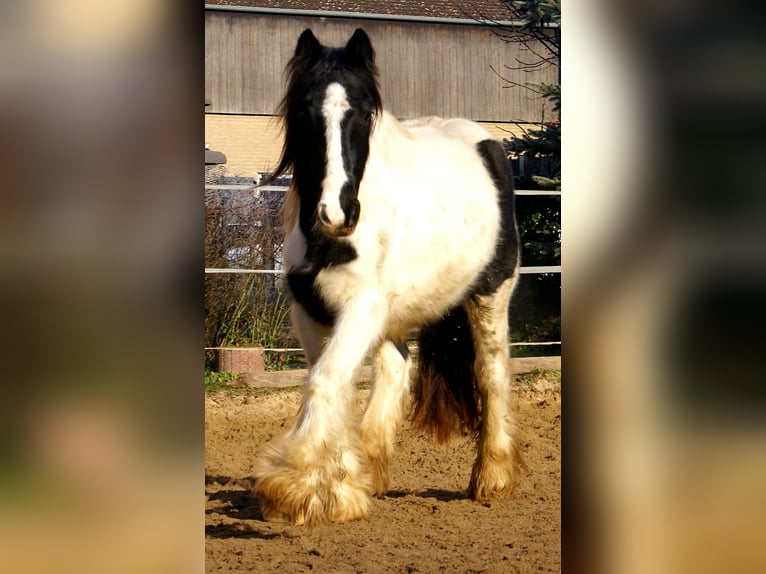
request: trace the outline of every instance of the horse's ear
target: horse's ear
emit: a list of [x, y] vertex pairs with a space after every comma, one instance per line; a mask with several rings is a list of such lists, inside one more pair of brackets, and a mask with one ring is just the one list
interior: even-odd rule
[[294, 55], [294, 60], [309, 63], [314, 62], [321, 55], [321, 45], [312, 32], [311, 29], [306, 29], [299, 37]]
[[375, 52], [368, 36], [362, 29], [358, 27], [348, 42], [345, 49], [349, 61], [353, 64], [362, 66], [373, 72], [375, 71]]

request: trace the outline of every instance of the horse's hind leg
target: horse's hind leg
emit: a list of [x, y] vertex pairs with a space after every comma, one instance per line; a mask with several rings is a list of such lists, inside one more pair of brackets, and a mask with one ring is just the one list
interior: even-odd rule
[[513, 489], [519, 462], [515, 433], [514, 413], [511, 409], [511, 375], [508, 348], [508, 306], [516, 278], [507, 279], [492, 295], [474, 295], [465, 304], [474, 340], [476, 355], [475, 369], [478, 389], [482, 400], [482, 413], [477, 456], [472, 471], [469, 489], [471, 497], [480, 502], [494, 497], [505, 498]]
[[370, 459], [374, 493], [378, 496], [382, 496], [388, 491], [390, 483], [389, 462], [393, 447], [395, 436], [403, 417], [404, 400], [409, 389], [409, 374], [411, 362], [405, 342], [395, 343], [387, 339], [379, 346], [374, 359], [374, 370], [375, 374], [370, 398], [366, 409], [361, 427], [361, 435], [365, 451]]

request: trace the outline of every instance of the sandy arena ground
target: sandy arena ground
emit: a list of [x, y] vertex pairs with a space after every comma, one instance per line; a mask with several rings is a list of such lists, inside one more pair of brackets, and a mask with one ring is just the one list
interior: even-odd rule
[[[374, 500], [369, 520], [310, 528], [265, 522], [242, 480], [251, 474], [251, 465], [263, 443], [284, 432], [297, 411], [300, 395], [297, 389], [244, 389], [210, 392], [206, 398], [206, 572], [311, 572], [330, 573], [439, 572], [483, 573], [560, 572], [561, 399], [560, 384], [540, 374], [516, 383], [514, 388], [525, 465], [516, 490], [510, 500], [481, 505], [465, 497], [474, 455], [473, 443], [464, 438], [442, 446], [413, 432], [406, 423], [399, 435], [392, 465], [392, 489], [385, 498]], [[369, 392], [360, 390], [360, 404]]]

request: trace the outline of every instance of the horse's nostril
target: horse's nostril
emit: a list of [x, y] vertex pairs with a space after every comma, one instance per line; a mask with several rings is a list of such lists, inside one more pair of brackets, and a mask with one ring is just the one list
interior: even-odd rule
[[330, 222], [329, 218], [327, 214], [327, 209], [326, 204], [323, 203], [318, 206], [318, 217], [320, 221], [323, 225], [329, 226]]

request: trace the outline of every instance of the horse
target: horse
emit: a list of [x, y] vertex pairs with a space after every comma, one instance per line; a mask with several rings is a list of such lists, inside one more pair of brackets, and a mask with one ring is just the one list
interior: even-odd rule
[[[390, 488], [389, 461], [412, 394], [414, 426], [444, 442], [456, 434], [473, 433], [478, 447], [467, 493], [477, 501], [505, 498], [512, 492], [520, 461], [510, 393], [508, 306], [518, 276], [519, 246], [511, 168], [501, 144], [479, 125], [466, 119], [426, 118], [400, 122], [382, 107], [375, 53], [367, 33], [358, 28], [342, 48], [324, 47], [309, 28], [302, 33], [286, 70], [287, 90], [278, 110], [284, 121], [284, 144], [275, 177], [291, 171], [294, 176], [282, 209], [286, 236], [283, 254], [291, 298], [291, 322], [310, 364], [297, 417], [289, 431], [266, 445], [254, 463], [252, 490], [266, 520], [285, 521], [298, 525], [358, 520], [368, 516], [373, 496], [383, 497]], [[356, 369], [371, 355], [375, 373], [368, 402], [362, 415], [354, 398]], [[419, 357], [414, 388], [410, 388], [411, 357], [405, 339], [414, 328], [419, 328]]]

